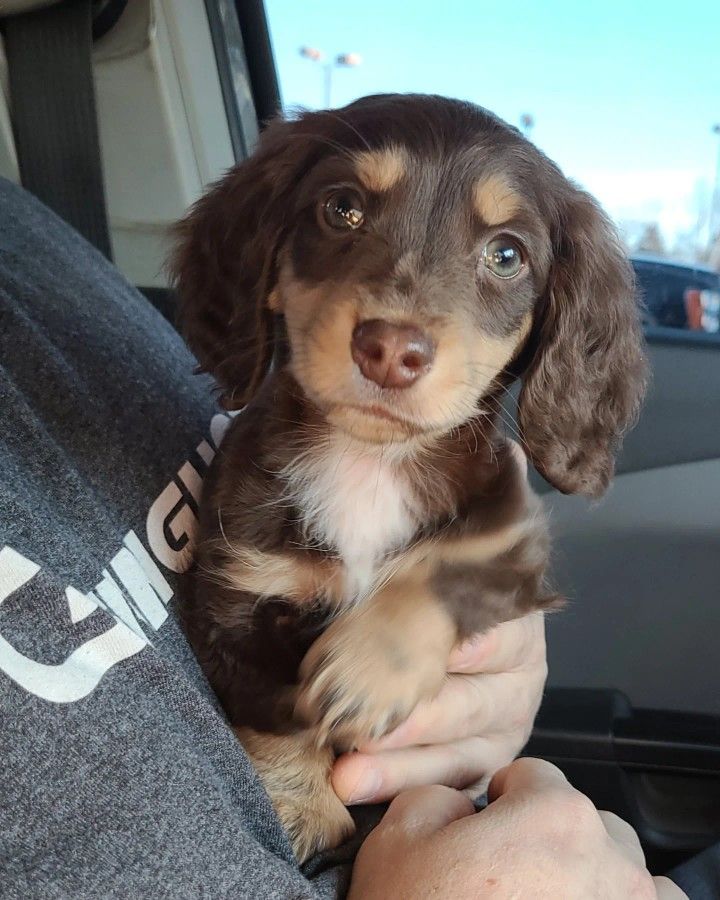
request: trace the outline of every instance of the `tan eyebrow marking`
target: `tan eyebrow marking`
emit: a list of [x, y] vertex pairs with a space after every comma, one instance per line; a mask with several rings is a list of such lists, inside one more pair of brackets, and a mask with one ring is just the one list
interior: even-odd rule
[[501, 224], [511, 218], [521, 207], [520, 197], [508, 180], [503, 175], [493, 174], [485, 177], [475, 184], [473, 195], [475, 210], [486, 224], [493, 226]]
[[355, 156], [354, 163], [357, 174], [360, 180], [368, 190], [376, 192], [385, 192], [393, 188], [406, 175], [406, 154], [399, 146], [389, 146], [379, 150], [363, 151]]

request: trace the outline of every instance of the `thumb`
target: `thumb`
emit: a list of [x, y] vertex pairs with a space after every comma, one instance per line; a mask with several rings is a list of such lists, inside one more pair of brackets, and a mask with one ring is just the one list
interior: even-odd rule
[[417, 836], [430, 834], [457, 820], [475, 814], [475, 808], [465, 793], [440, 785], [431, 785], [412, 789], [402, 792], [392, 801], [382, 821], [381, 825], [401, 825], [403, 830], [412, 832]]

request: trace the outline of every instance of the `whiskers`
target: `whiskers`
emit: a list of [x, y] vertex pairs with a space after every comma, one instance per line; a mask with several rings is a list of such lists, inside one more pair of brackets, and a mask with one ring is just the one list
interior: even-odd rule
[[[513, 414], [503, 402], [491, 392], [481, 397], [479, 401], [479, 414], [489, 415], [480, 408], [484, 404], [488, 406], [490, 412], [504, 427], [511, 434], [512, 438], [520, 444], [525, 452], [529, 455], [529, 447], [522, 433], [521, 427]], [[499, 373], [493, 366], [484, 366], [480, 363], [474, 363], [471, 371], [484, 374], [492, 374], [492, 381], [493, 387], [498, 389], [516, 405], [516, 398], [508, 386], [497, 380]]]
[[[357, 136], [368, 151], [372, 151], [373, 148], [363, 134], [349, 121], [331, 110], [324, 110], [321, 115], [325, 118], [331, 118], [345, 127]], [[350, 156], [350, 151], [344, 146], [333, 141], [332, 144], [340, 151]], [[329, 139], [324, 138], [326, 143], [330, 143]], [[310, 135], [314, 137], [322, 138], [322, 136]]]
[[[304, 131], [298, 131], [300, 132], [288, 134], [286, 138], [289, 142], [311, 141], [319, 145], [328, 147], [347, 160], [353, 161], [353, 151], [345, 145], [325, 135], [319, 133]], [[363, 144], [368, 150], [372, 149], [368, 142], [356, 128], [336, 114], [326, 110], [323, 115], [336, 120], [344, 125], [351, 131], [358, 135]]]

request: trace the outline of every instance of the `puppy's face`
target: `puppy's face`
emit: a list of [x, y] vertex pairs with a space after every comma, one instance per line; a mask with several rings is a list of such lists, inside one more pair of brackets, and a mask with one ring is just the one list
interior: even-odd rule
[[227, 406], [237, 408], [252, 397], [266, 373], [274, 345], [274, 316], [283, 316], [287, 335], [287, 364], [308, 397], [333, 424], [359, 439], [380, 443], [400, 443], [444, 432], [481, 412], [491, 412], [509, 367], [524, 380], [518, 411], [523, 440], [535, 466], [560, 490], [598, 496], [608, 485], [620, 436], [637, 412], [645, 384], [645, 367], [631, 270], [610, 223], [593, 200], [567, 180], [554, 165], [517, 132], [478, 106], [438, 97], [383, 95], [362, 99], [341, 110], [306, 114], [294, 121], [273, 123], [264, 131], [258, 151], [216, 185], [179, 225], [174, 270], [179, 290], [181, 324], [203, 368], [217, 378]]
[[524, 192], [510, 152], [470, 146], [443, 153], [430, 141], [330, 154], [305, 175], [290, 200], [288, 232], [279, 254], [279, 276], [269, 304], [285, 316], [290, 346], [290, 367], [304, 390], [330, 421], [361, 440], [395, 442], [445, 431], [477, 414], [479, 402], [502, 370], [516, 356], [529, 331], [534, 305], [546, 283], [551, 255], [549, 232], [531, 196]]

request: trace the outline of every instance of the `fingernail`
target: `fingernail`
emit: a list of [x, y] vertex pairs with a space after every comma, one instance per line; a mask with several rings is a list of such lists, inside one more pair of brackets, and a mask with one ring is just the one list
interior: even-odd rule
[[380, 773], [377, 769], [369, 768], [363, 772], [348, 798], [348, 804], [359, 804], [371, 801], [375, 798], [382, 784], [382, 777]]

